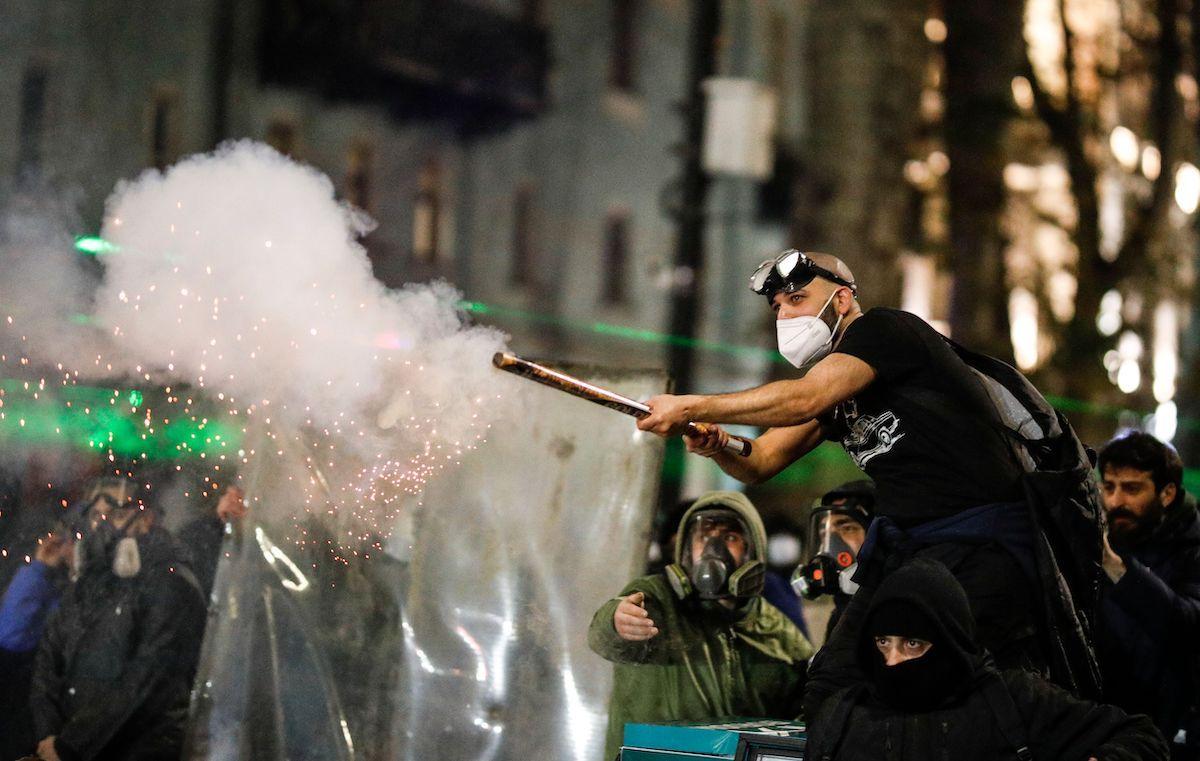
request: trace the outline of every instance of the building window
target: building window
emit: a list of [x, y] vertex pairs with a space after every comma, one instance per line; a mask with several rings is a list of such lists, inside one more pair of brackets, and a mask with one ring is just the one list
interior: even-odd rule
[[535, 252], [535, 237], [533, 216], [534, 212], [534, 188], [532, 183], [525, 182], [518, 187], [514, 201], [511, 282], [515, 285], [530, 285], [534, 282]]
[[296, 156], [297, 129], [294, 123], [287, 119], [278, 118], [272, 120], [268, 125], [265, 137], [266, 142], [281, 154], [291, 157]]
[[21, 86], [19, 108], [19, 138], [17, 167], [18, 177], [21, 181], [34, 179], [40, 174], [42, 166], [42, 141], [45, 123], [46, 97], [48, 74], [44, 66], [36, 65], [26, 70]]
[[348, 153], [347, 164], [347, 170], [344, 181], [344, 193], [347, 200], [357, 208], [367, 211], [371, 211], [371, 168], [373, 160], [373, 150], [371, 145], [363, 140], [356, 140], [351, 145]]
[[179, 99], [177, 91], [172, 88], [161, 88], [156, 92], [151, 104], [150, 117], [150, 164], [161, 171], [178, 159], [178, 140], [177, 119]]
[[636, 67], [636, 19], [638, 7], [638, 0], [612, 0], [612, 14], [611, 43], [609, 67], [609, 86], [623, 92], [631, 93], [635, 91]]
[[439, 163], [435, 160], [431, 160], [422, 167], [418, 180], [418, 187], [413, 216], [413, 255], [416, 260], [422, 262], [432, 262], [439, 257], [439, 231], [441, 220], [441, 172]]
[[624, 304], [627, 299], [627, 273], [629, 254], [628, 212], [624, 210], [617, 210], [609, 213], [605, 220], [601, 277], [602, 281], [601, 297], [604, 304]]

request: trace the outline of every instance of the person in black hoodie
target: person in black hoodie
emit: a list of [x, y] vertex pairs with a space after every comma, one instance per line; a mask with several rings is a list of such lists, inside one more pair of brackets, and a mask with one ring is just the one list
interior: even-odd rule
[[1167, 745], [1148, 717], [1128, 715], [1119, 708], [1083, 701], [1025, 671], [997, 671], [977, 641], [974, 620], [964, 589], [941, 563], [918, 557], [895, 570], [875, 590], [856, 646], [861, 678], [826, 698], [810, 721], [807, 756], [810, 761], [854, 761], [885, 758], [899, 761], [937, 759], [1068, 761], [1151, 761], [1168, 759]]
[[1182, 462], [1175, 450], [1146, 433], [1134, 432], [1111, 441], [1099, 455], [1103, 502], [1110, 523], [1104, 549], [1105, 583], [1103, 587], [1098, 644], [1105, 685], [1105, 699], [1130, 711], [1149, 714], [1172, 745], [1172, 758], [1178, 761], [1200, 759], [1200, 629], [1200, 526], [1195, 499], [1182, 490]]
[[158, 525], [156, 512], [141, 500], [137, 484], [124, 477], [107, 477], [94, 489], [76, 545], [76, 582], [68, 588], [57, 611], [52, 616], [36, 655], [31, 700], [38, 743], [37, 756], [45, 761], [153, 761], [179, 758], [187, 716], [190, 690], [204, 626], [205, 606], [197, 581], [179, 556], [173, 538]]

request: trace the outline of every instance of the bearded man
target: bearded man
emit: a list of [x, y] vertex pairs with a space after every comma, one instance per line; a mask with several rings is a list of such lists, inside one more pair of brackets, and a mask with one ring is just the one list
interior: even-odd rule
[[1131, 712], [1149, 714], [1172, 746], [1172, 759], [1200, 759], [1200, 657], [1196, 646], [1200, 638], [1200, 526], [1195, 499], [1182, 489], [1182, 462], [1174, 449], [1146, 433], [1134, 432], [1110, 441], [1099, 455], [1103, 499], [1109, 525], [1104, 548], [1104, 568], [1108, 582], [1103, 590], [1098, 643], [1106, 700]]

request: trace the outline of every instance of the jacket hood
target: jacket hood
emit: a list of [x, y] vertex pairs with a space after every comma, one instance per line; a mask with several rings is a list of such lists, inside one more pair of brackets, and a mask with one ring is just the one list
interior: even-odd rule
[[686, 539], [686, 528], [693, 515], [703, 510], [718, 508], [728, 509], [736, 513], [751, 533], [747, 538], [751, 546], [749, 558], [765, 562], [767, 539], [765, 528], [760, 516], [753, 504], [743, 493], [731, 491], [716, 491], [707, 493], [696, 500], [681, 518], [677, 528], [674, 552], [674, 562], [684, 566], [684, 543]]
[[[864, 620], [868, 622], [881, 605], [899, 602], [907, 604], [921, 611], [933, 626], [940, 641], [935, 646], [945, 647], [956, 660], [973, 674], [982, 665], [981, 650], [976, 641], [976, 626], [967, 596], [961, 585], [943, 564], [923, 558], [914, 558], [886, 577], [874, 593]], [[870, 673], [870, 664], [866, 660], [877, 656], [869, 626], [863, 626], [858, 650], [860, 664], [866, 673]]]

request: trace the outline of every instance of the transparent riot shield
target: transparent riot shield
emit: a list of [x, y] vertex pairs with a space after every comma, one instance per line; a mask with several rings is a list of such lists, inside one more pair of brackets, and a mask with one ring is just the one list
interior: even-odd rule
[[[444, 759], [601, 759], [612, 668], [586, 647], [586, 631], [594, 611], [643, 568], [662, 458], [661, 440], [636, 431], [632, 419], [530, 383], [524, 394], [523, 413], [492, 428], [485, 444], [428, 482], [417, 508], [398, 517], [380, 551], [338, 562], [322, 550], [321, 533], [333, 536], [340, 526], [309, 517], [297, 525], [290, 503], [304, 499], [296, 481], [311, 477], [285, 456], [253, 461], [243, 474], [252, 514], [227, 537], [219, 567], [197, 679], [186, 758], [219, 760]], [[660, 392], [666, 383], [661, 373], [582, 372], [587, 379], [638, 399]], [[307, 543], [287, 541], [299, 524]]]

